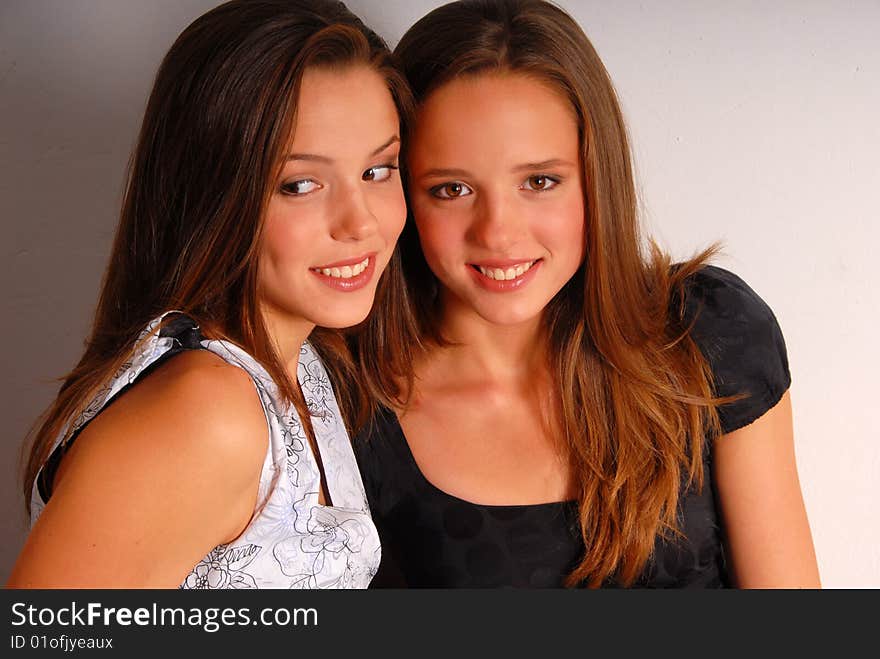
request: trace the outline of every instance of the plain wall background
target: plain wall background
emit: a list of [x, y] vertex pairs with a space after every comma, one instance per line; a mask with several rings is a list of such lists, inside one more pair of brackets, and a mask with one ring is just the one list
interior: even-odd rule
[[[880, 239], [880, 40], [880, 4], [876, 0], [848, 1], [721, 2], [560, 1], [585, 28], [616, 83], [631, 130], [646, 226], [673, 255], [683, 257], [715, 240], [724, 240], [726, 256], [717, 263], [739, 273], [772, 306], [785, 332], [791, 366], [798, 467], [825, 587], [880, 587], [880, 427], [875, 402], [880, 356], [877, 339], [880, 267], [874, 253]], [[4, 0], [0, 5], [0, 217], [2, 221], [2, 339], [5, 374], [0, 402], [5, 426], [0, 451], [0, 578], [4, 583], [26, 534], [18, 465], [21, 438], [58, 389], [53, 379], [72, 367], [80, 356], [115, 227], [125, 168], [158, 63], [179, 32], [217, 0]], [[394, 45], [410, 23], [441, 2], [429, 0], [349, 0], [348, 5]]]

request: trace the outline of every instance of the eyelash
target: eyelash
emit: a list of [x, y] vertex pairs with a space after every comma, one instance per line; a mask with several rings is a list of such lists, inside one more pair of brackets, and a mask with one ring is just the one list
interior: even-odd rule
[[[542, 174], [539, 174], [528, 177], [521, 187], [522, 188], [532, 192], [546, 192], [552, 190], [562, 182], [561, 177]], [[548, 187], [540, 188], [526, 188], [525, 185], [531, 181], [536, 179], [543, 179], [553, 184]]]
[[310, 190], [306, 192], [302, 192], [296, 191], [296, 187], [302, 184], [311, 183], [315, 185], [317, 190], [321, 187], [323, 187], [312, 179], [307, 178], [305, 179], [300, 179], [284, 183], [281, 186], [281, 191], [283, 194], [296, 197], [311, 194], [315, 190]]
[[[429, 193], [437, 199], [446, 200], [451, 200], [456, 199], [473, 194], [473, 192], [471, 188], [465, 184], [458, 181], [452, 181], [435, 186], [429, 189]], [[468, 192], [464, 194], [450, 195], [448, 194], [444, 196], [440, 194], [443, 190], [451, 186], [459, 186]]]
[[[313, 179], [309, 178], [305, 178], [283, 183], [279, 188], [283, 194], [294, 197], [300, 197], [310, 194], [323, 187]], [[361, 180], [382, 183], [391, 179], [393, 172], [399, 169], [398, 165], [391, 163], [386, 163], [381, 165], [377, 165], [364, 170], [361, 176]], [[370, 172], [385, 169], [389, 170], [388, 175], [384, 178], [378, 180], [367, 177]], [[296, 186], [308, 183], [315, 184], [316, 188], [303, 192], [296, 191]]]
[[[472, 195], [474, 191], [467, 185], [459, 181], [452, 181], [435, 186], [429, 189], [429, 193], [434, 197], [441, 200], [448, 201]], [[528, 177], [519, 188], [528, 191], [538, 193], [547, 192], [558, 186], [562, 181], [561, 177], [544, 174], [539, 174]], [[441, 195], [443, 191], [453, 185], [456, 185], [468, 191], [464, 194], [459, 193], [455, 195]], [[551, 183], [548, 187], [538, 188], [527, 187], [525, 186], [536, 179], [543, 179]]]
[[388, 177], [381, 179], [377, 182], [383, 182], [389, 180], [392, 176], [394, 171], [398, 171], [399, 167], [398, 165], [391, 163], [387, 163], [377, 166], [371, 167], [364, 171], [362, 175], [362, 180], [367, 181], [371, 180], [373, 181], [377, 180], [375, 178], [371, 179], [366, 178], [367, 172], [383, 169], [389, 169]]

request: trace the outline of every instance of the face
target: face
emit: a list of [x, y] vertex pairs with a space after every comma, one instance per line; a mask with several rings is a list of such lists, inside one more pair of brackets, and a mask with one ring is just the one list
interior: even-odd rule
[[259, 287], [262, 305], [270, 324], [279, 329], [291, 324], [340, 328], [357, 324], [366, 317], [372, 305], [378, 280], [389, 260], [407, 214], [398, 170], [399, 124], [395, 105], [383, 77], [363, 65], [338, 69], [312, 69], [305, 72], [302, 81], [293, 136], [267, 209], [259, 265]]
[[444, 314], [475, 314], [491, 324], [511, 325], [538, 318], [546, 306], [578, 269], [584, 258], [584, 200], [577, 120], [570, 102], [550, 86], [521, 74], [492, 74], [457, 78], [432, 92], [420, 109], [409, 161], [411, 178], [410, 199], [426, 261], [443, 286]]

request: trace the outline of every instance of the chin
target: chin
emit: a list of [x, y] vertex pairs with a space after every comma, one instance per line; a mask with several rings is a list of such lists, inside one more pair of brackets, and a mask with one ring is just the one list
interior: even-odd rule
[[343, 311], [323, 313], [315, 316], [311, 320], [316, 326], [331, 329], [345, 329], [359, 324], [365, 320], [369, 314], [371, 307], [364, 309], [347, 309]]
[[542, 316], [543, 308], [538, 308], [533, 305], [508, 305], [501, 303], [495, 305], [483, 305], [475, 306], [474, 310], [482, 319], [488, 323], [499, 326], [510, 327], [534, 321]]

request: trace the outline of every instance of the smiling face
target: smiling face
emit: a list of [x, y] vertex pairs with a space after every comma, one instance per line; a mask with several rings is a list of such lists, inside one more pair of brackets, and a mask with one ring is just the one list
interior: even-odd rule
[[555, 90], [534, 78], [519, 74], [493, 73], [453, 79], [430, 94], [421, 107], [409, 157], [411, 205], [426, 261], [441, 283], [445, 317], [455, 314], [476, 314], [490, 324], [512, 325], [535, 319], [581, 266], [585, 250], [584, 194], [577, 121], [570, 102]]
[[366, 317], [372, 305], [378, 280], [389, 260], [407, 214], [398, 170], [399, 126], [397, 110], [385, 81], [377, 72], [365, 66], [308, 69], [302, 79], [293, 138], [267, 208], [259, 264], [259, 289], [263, 311], [275, 332], [289, 332], [292, 326], [310, 331], [310, 326], [345, 327], [357, 324]]

